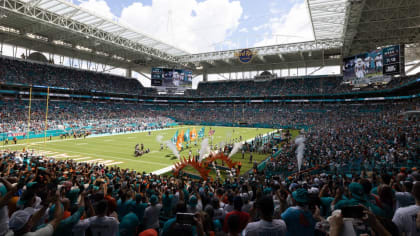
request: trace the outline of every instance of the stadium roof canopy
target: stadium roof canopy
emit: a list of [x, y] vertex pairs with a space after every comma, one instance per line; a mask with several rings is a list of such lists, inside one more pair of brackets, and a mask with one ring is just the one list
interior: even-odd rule
[[[341, 65], [343, 57], [356, 54], [388, 45], [406, 44], [406, 48], [417, 50], [420, 40], [420, 0], [306, 0], [314, 35], [314, 41], [250, 48], [255, 54], [253, 60], [247, 64], [240, 63], [236, 54], [241, 49], [194, 54], [186, 52], [122, 24], [115, 20], [104, 19], [65, 0], [0, 0], [0, 41], [38, 51], [57, 54], [139, 71], [150, 71], [151, 66], [184, 66], [192, 68], [198, 73], [218, 73], [295, 68], [316, 67], [335, 65]], [[406, 58], [420, 58], [417, 54], [409, 55], [406, 51]]]
[[[420, 0], [349, 0], [347, 6], [346, 19], [346, 23], [343, 35], [344, 46], [343, 47], [343, 55], [346, 56], [368, 51], [383, 46], [401, 44], [406, 44], [406, 48], [410, 48], [415, 49], [420, 42]], [[406, 51], [406, 55], [411, 53], [411, 49]]]
[[65, 0], [0, 0], [0, 7], [1, 15], [0, 26], [4, 26], [0, 30], [0, 38], [3, 42], [35, 50], [77, 57], [84, 59], [89, 59], [93, 57], [101, 63], [108, 63], [116, 66], [120, 65], [127, 68], [131, 63], [138, 64], [150, 62], [154, 59], [159, 63], [177, 63], [176, 57], [188, 53], [120, 23], [116, 19], [112, 20], [99, 16]]

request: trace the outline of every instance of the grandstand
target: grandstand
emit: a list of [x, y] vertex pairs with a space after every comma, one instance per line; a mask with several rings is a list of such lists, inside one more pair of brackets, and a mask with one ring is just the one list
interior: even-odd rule
[[415, 0], [304, 0], [314, 40], [207, 52], [191, 53], [119, 20], [109, 18], [66, 0], [0, 0], [0, 235], [232, 235], [418, 235], [420, 227], [420, 147], [418, 115], [420, 111], [420, 2]]

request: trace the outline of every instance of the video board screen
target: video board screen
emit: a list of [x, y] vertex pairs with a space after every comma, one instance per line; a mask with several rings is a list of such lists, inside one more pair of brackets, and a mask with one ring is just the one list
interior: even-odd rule
[[192, 86], [192, 71], [188, 70], [179, 69], [157, 68], [152, 68], [151, 76], [152, 82], [152, 86], [160, 86], [169, 88], [172, 87], [180, 87], [191, 88]]
[[349, 81], [353, 84], [369, 84], [375, 82], [380, 82], [381, 78], [386, 79], [389, 75], [393, 75], [400, 74], [403, 69], [403, 63], [401, 59], [401, 49], [400, 45], [391, 46], [383, 48], [360, 54], [355, 56], [344, 58], [343, 63], [343, 75], [345, 81]]
[[372, 77], [381, 76], [383, 75], [383, 57], [382, 50], [376, 50], [351, 57], [345, 58], [343, 62], [343, 74], [345, 80], [352, 80], [356, 79], [361, 80]]

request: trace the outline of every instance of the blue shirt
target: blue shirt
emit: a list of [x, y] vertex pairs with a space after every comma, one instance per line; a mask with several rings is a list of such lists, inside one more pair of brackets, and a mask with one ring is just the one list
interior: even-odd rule
[[301, 207], [290, 207], [283, 213], [282, 213], [281, 217], [285, 222], [287, 226], [287, 235], [290, 236], [299, 236], [314, 235], [315, 224], [316, 224], [315, 220], [313, 217], [311, 212], [303, 210]]

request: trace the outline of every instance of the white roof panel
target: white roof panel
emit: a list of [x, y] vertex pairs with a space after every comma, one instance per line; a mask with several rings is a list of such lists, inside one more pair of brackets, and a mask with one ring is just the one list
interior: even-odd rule
[[308, 7], [312, 25], [315, 40], [328, 39], [342, 39], [344, 36], [344, 27], [348, 2], [348, 0], [306, 0]]
[[143, 44], [146, 46], [161, 50], [165, 49], [167, 51], [161, 51], [172, 56], [188, 55], [189, 53], [184, 50], [178, 48], [154, 38], [153, 37], [140, 32], [128, 26], [122, 24], [116, 19], [108, 19], [80, 7], [74, 4], [69, 0], [20, 0], [22, 1], [43, 9], [53, 12], [59, 15], [66, 15], [68, 14], [71, 19], [100, 29], [110, 33], [116, 33], [120, 36], [138, 43]]

